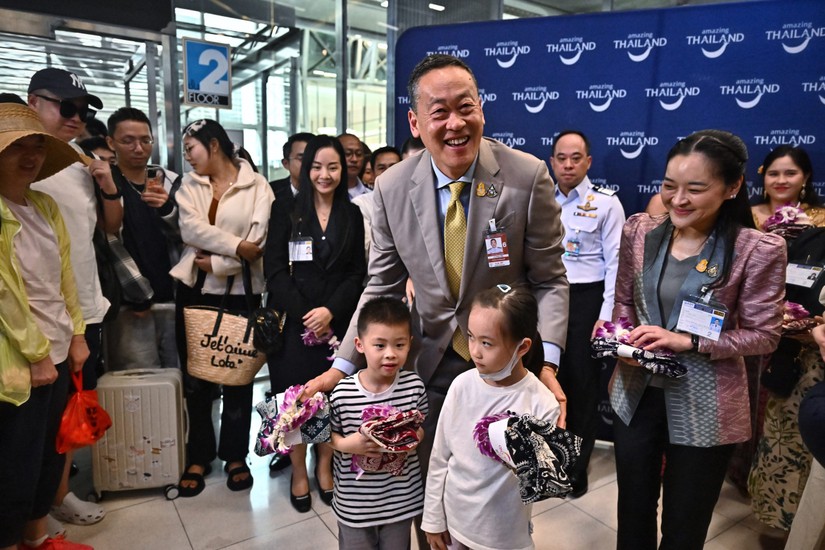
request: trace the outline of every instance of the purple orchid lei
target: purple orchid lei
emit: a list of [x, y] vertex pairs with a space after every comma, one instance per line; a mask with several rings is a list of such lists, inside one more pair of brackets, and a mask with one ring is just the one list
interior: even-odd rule
[[304, 385], [295, 385], [288, 388], [285, 392], [283, 405], [276, 419], [271, 433], [268, 439], [271, 447], [281, 454], [288, 454], [292, 448], [285, 443], [286, 434], [299, 428], [325, 406], [327, 397], [320, 391], [302, 403], [298, 402], [298, 397], [303, 391]]
[[616, 323], [606, 322], [596, 332], [596, 337], [603, 338], [610, 341], [618, 341], [626, 345], [629, 334], [634, 327], [626, 317], [620, 317]]
[[783, 318], [784, 322], [793, 321], [804, 319], [810, 317], [810, 313], [801, 305], [797, 303], [786, 301], [784, 305]]
[[319, 337], [312, 331], [307, 329], [301, 334], [303, 345], [310, 347], [316, 346], [324, 344], [328, 344], [331, 354], [326, 359], [333, 362], [336, 353], [340, 346], [340, 342], [331, 330], [330, 331]]
[[515, 415], [509, 412], [505, 412], [483, 417], [476, 424], [473, 430], [473, 437], [477, 447], [483, 456], [487, 456], [499, 462], [503, 463], [503, 461], [495, 452], [490, 441], [489, 432], [489, 426], [493, 423]]
[[773, 233], [788, 238], [793, 238], [813, 224], [809, 216], [805, 213], [803, 209], [790, 204], [786, 204], [777, 208], [773, 215], [766, 219], [761, 228], [766, 232]]

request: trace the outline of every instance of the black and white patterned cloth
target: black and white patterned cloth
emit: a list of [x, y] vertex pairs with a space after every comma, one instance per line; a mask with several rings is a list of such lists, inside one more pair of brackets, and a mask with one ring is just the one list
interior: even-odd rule
[[528, 414], [510, 417], [505, 434], [508, 450], [515, 465], [515, 472], [519, 480], [519, 490], [522, 502], [526, 504], [552, 498], [562, 498], [572, 491], [567, 472], [573, 467], [581, 452], [581, 438], [568, 431]]
[[[677, 361], [673, 355], [648, 351], [630, 346], [615, 340], [610, 340], [600, 337], [596, 337], [591, 341], [592, 357], [597, 358], [613, 357], [611, 358], [625, 357], [638, 361], [643, 368], [655, 374], [659, 374], [676, 379], [684, 377], [687, 373], [687, 368]], [[620, 348], [627, 352], [620, 354]]]

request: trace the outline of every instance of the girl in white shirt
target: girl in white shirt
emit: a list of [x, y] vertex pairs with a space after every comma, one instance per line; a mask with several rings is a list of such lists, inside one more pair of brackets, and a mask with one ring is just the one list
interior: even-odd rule
[[459, 375], [449, 388], [437, 426], [426, 485], [425, 506], [422, 527], [432, 548], [438, 550], [471, 548], [481, 550], [534, 548], [530, 532], [531, 505], [523, 505], [520, 496], [518, 479], [507, 466], [484, 455], [477, 449], [473, 436], [475, 424], [484, 417], [510, 411], [520, 414], [529, 414], [554, 424], [561, 409], [552, 393], [523, 365], [522, 358], [530, 349], [538, 322], [538, 308], [534, 295], [525, 288], [498, 285], [475, 296], [469, 317], [468, 330], [470, 354], [476, 368]]

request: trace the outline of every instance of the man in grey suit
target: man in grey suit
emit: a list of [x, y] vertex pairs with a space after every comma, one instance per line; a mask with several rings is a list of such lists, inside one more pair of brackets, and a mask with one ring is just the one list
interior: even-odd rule
[[[543, 347], [535, 346], [533, 358], [527, 361], [564, 407], [565, 397], [554, 376], [566, 335], [568, 304], [568, 284], [561, 256], [563, 251], [560, 209], [554, 198], [554, 185], [544, 161], [482, 136], [484, 120], [476, 79], [467, 65], [455, 57], [435, 53], [422, 60], [413, 71], [408, 84], [411, 106], [408, 116], [412, 135], [423, 140], [427, 151], [396, 164], [379, 177], [375, 188], [369, 280], [358, 307], [376, 296], [404, 296], [408, 275], [416, 288], [412, 307], [417, 348], [412, 355], [415, 369], [427, 386], [430, 410], [425, 427], [425, 439], [418, 449], [426, 469], [436, 423], [447, 388], [456, 376], [474, 365], [454, 348], [456, 327], [466, 339], [470, 303], [478, 292], [500, 283], [529, 285], [539, 303], [539, 331]], [[444, 245], [444, 225], [451, 196], [450, 183], [465, 182], [459, 197], [462, 212], [466, 212], [466, 242], [458, 292], [455, 298], [448, 282]], [[331, 370], [308, 383], [306, 393], [331, 390], [338, 381], [364, 364], [354, 346], [356, 311]], [[489, 262], [484, 240], [494, 234], [508, 254], [506, 261]]]

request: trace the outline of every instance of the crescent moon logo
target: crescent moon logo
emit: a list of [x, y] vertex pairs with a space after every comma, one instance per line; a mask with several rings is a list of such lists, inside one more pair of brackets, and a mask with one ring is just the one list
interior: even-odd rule
[[595, 111], [596, 112], [603, 112], [607, 110], [610, 106], [611, 103], [614, 98], [610, 97], [604, 104], [600, 105], [596, 105], [590, 101], [589, 104], [591, 108], [591, 109]]
[[627, 54], [630, 59], [635, 62], [640, 62], [646, 60], [652, 50], [653, 46], [651, 44], [642, 54], [635, 55], [628, 51]]
[[515, 52], [510, 60], [503, 61], [499, 59], [496, 59], [497, 64], [502, 68], [506, 68], [505, 69], [509, 68], [513, 66], [519, 54], [518, 52]]
[[729, 43], [730, 42], [724, 42], [720, 48], [716, 50], [710, 51], [702, 48], [703, 55], [708, 58], [712, 59], [720, 57], [725, 51]]
[[756, 106], [760, 102], [763, 92], [759, 92], [755, 98], [749, 101], [745, 101], [735, 98], [737, 103], [741, 108], [746, 109], [750, 109]]
[[822, 104], [823, 103], [825, 106], [825, 97], [821, 96], [818, 96]]
[[669, 111], [674, 111], [680, 107], [685, 97], [686, 96], [682, 95], [673, 103], [668, 104], [661, 100], [659, 102], [662, 108]]
[[636, 150], [631, 152], [627, 152], [620, 148], [620, 152], [624, 158], [629, 159], [634, 159], [638, 157], [641, 153], [644, 147], [644, 144], [641, 144]]
[[525, 107], [527, 111], [533, 114], [539, 113], [543, 108], [544, 107], [547, 100], [547, 98], [544, 98], [538, 105], [534, 106], [532, 106], [525, 104]]
[[566, 58], [560, 55], [559, 57], [562, 63], [568, 66], [575, 65], [573, 64], [577, 63], [580, 58], [582, 54], [582, 50], [579, 50], [574, 56], [570, 58]]
[[783, 43], [782, 46], [785, 51], [790, 54], [796, 54], [801, 52], [805, 50], [811, 38], [809, 35], [800, 45], [796, 46], [788, 46]]

